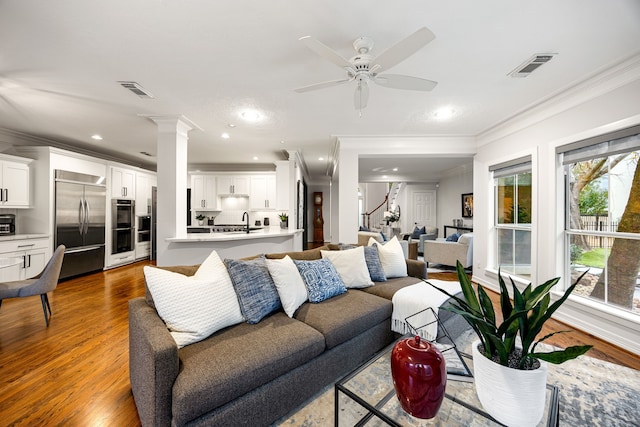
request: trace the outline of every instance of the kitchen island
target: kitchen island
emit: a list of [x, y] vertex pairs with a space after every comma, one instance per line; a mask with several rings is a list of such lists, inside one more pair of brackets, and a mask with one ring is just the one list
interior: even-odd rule
[[205, 233], [189, 233], [182, 237], [174, 237], [165, 239], [169, 244], [171, 265], [190, 265], [201, 264], [214, 248], [222, 258], [231, 258], [236, 259], [251, 256], [262, 253], [275, 253], [302, 250], [302, 229], [282, 229], [278, 227], [266, 227], [258, 230], [253, 230], [248, 233], [244, 231]]

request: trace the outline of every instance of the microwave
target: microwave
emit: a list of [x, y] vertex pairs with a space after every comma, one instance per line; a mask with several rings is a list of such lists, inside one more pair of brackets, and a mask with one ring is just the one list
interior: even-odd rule
[[15, 235], [15, 214], [0, 214], [0, 235]]

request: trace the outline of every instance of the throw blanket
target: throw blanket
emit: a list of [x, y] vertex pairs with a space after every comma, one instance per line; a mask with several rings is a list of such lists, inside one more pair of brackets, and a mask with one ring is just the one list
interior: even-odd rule
[[[433, 314], [430, 310], [425, 311], [414, 318], [410, 319], [411, 326], [406, 322], [406, 318], [430, 307], [435, 312], [449, 297], [432, 286], [422, 281], [414, 285], [411, 285], [401, 289], [395, 293], [393, 297], [392, 330], [401, 334], [416, 333], [410, 326], [420, 328], [416, 331], [421, 337], [427, 340], [433, 340], [436, 338], [438, 329]], [[461, 292], [461, 288], [459, 282], [452, 281], [432, 280], [427, 281], [433, 285], [445, 290], [451, 294], [455, 294]]]

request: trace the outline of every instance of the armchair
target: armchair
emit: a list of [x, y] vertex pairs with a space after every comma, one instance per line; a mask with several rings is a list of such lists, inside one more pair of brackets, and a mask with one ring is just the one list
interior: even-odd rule
[[438, 236], [438, 228], [431, 226], [424, 226], [425, 233], [419, 234], [419, 238], [414, 238], [415, 234], [412, 233], [409, 238], [409, 243], [413, 242], [417, 242], [418, 244], [417, 250], [418, 254], [422, 256], [424, 253], [424, 242], [428, 240], [436, 240]]
[[456, 262], [460, 261], [463, 267], [467, 268], [473, 265], [473, 233], [467, 233], [460, 236], [457, 242], [446, 241], [442, 240], [429, 241], [425, 241], [424, 261], [428, 264], [430, 263], [451, 266], [456, 266]]

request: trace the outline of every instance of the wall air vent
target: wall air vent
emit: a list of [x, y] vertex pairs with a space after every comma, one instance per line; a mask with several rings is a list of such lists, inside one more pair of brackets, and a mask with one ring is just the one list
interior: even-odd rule
[[141, 98], [154, 98], [154, 96], [148, 91], [142, 87], [138, 83], [131, 81], [117, 81], [120, 85], [129, 90]]
[[526, 77], [535, 70], [549, 61], [557, 54], [555, 53], [547, 53], [543, 54], [536, 54], [531, 57], [508, 74], [512, 77], [517, 78], [521, 78]]

